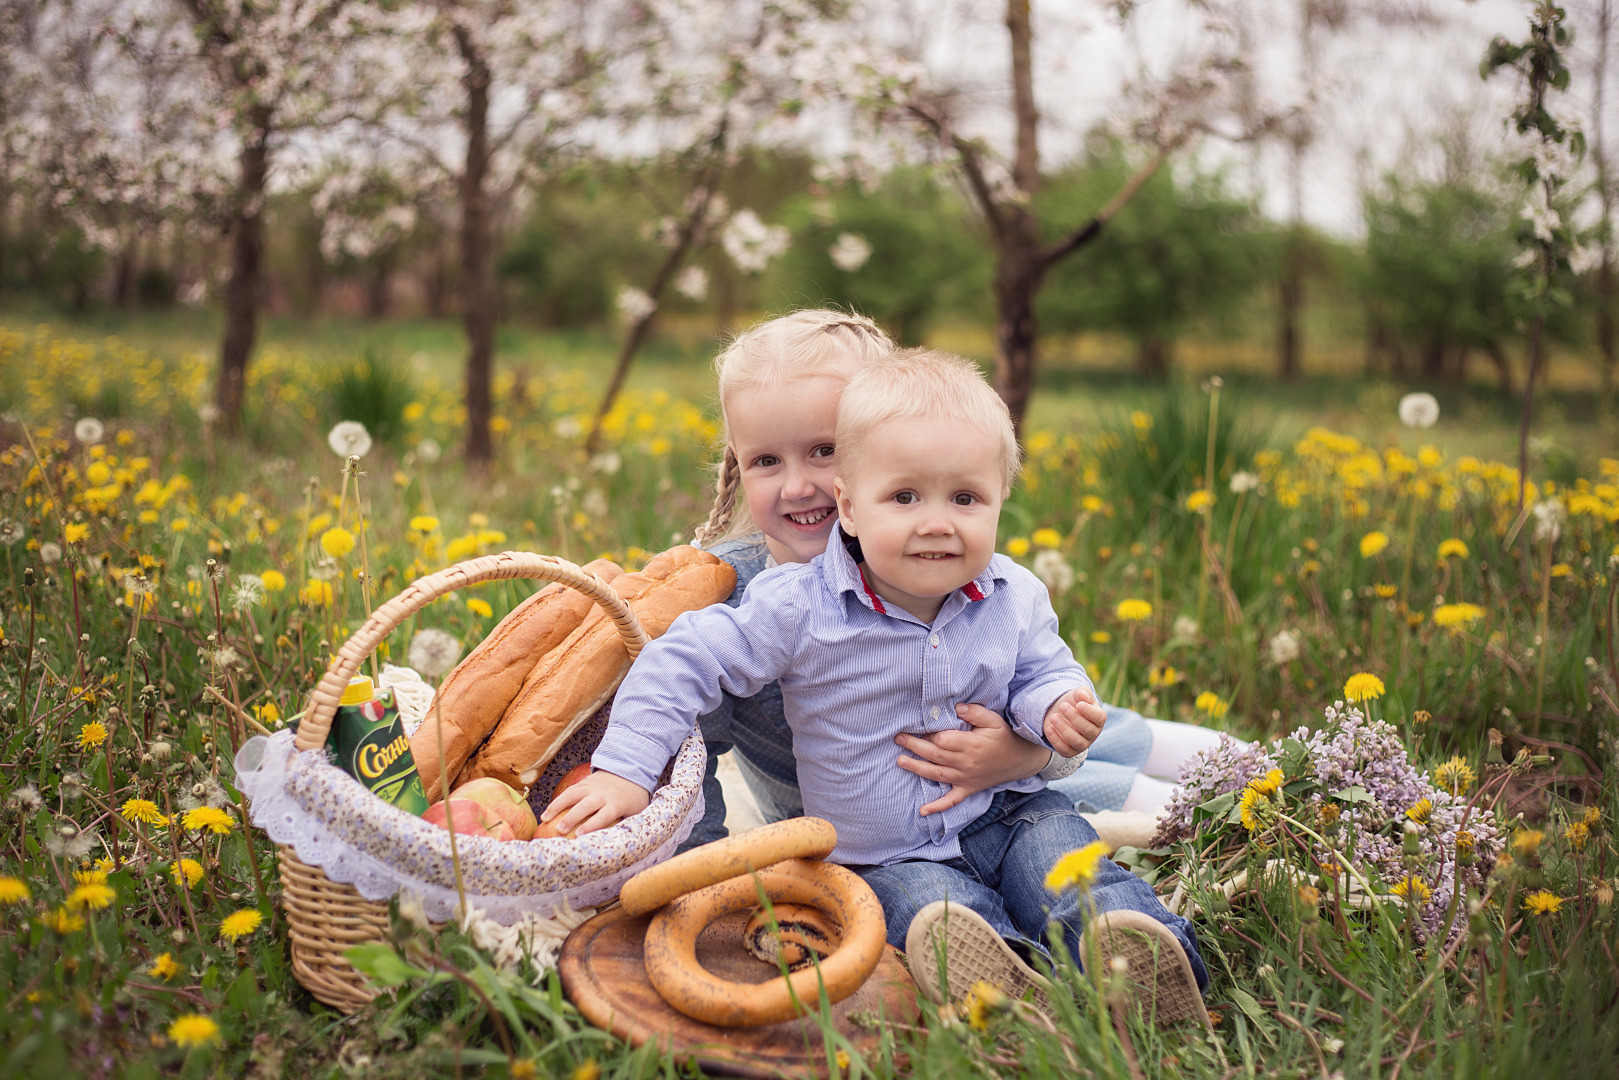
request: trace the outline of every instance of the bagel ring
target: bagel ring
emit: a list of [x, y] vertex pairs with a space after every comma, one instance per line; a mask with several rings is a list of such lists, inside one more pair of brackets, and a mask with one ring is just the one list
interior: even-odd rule
[[[838, 1003], [856, 992], [876, 969], [886, 947], [886, 925], [880, 901], [862, 879], [843, 867], [817, 861], [789, 860], [752, 875], [738, 876], [684, 896], [653, 916], [645, 936], [644, 959], [650, 982], [669, 1005], [690, 1018], [722, 1027], [755, 1027], [791, 1020], [817, 1008], [823, 982], [829, 1002]], [[698, 936], [717, 919], [755, 907], [760, 887], [773, 902], [800, 904], [820, 909], [842, 925], [841, 946], [820, 964], [759, 985], [719, 979], [700, 964], [695, 953]]]
[[680, 896], [766, 867], [786, 859], [823, 859], [836, 847], [836, 830], [828, 821], [807, 817], [783, 820], [695, 848], [635, 874], [621, 887], [620, 903], [631, 916], [652, 912]]
[[744, 927], [742, 942], [745, 949], [757, 959], [772, 965], [785, 964], [790, 971], [797, 971], [833, 953], [841, 942], [842, 929], [820, 909], [803, 905], [782, 902], [773, 904], [769, 914], [762, 908], [757, 910]]

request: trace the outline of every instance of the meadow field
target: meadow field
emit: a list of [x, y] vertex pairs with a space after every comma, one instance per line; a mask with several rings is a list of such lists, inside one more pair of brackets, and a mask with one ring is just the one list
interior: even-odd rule
[[[886, 1030], [877, 1055], [827, 1039], [827, 1067], [843, 1076], [1518, 1076], [1613, 1076], [1619, 1064], [1614, 771], [1619, 754], [1619, 425], [1579, 378], [1553, 382], [1537, 421], [1531, 477], [1519, 479], [1514, 415], [1485, 388], [1442, 388], [1437, 424], [1410, 428], [1397, 413], [1404, 386], [1362, 378], [1346, 349], [1339, 371], [1281, 389], [1212, 349], [1187, 349], [1183, 377], [1166, 386], [1139, 383], [1096, 359], [1095, 344], [1057, 353], [1026, 429], [1027, 469], [1002, 518], [1001, 548], [1048, 584], [1066, 636], [1109, 700], [1263, 742], [1192, 775], [1159, 847], [1114, 852], [1195, 917], [1211, 973], [1214, 1032], [1153, 1028], [1124, 1013], [1111, 978], [1059, 964], [1053, 1017], [988, 996]], [[251, 372], [245, 435], [228, 441], [210, 419], [213, 327], [184, 313], [141, 320], [0, 320], [0, 938], [0, 1076], [644, 1077], [685, 1075], [687, 1063], [624, 1046], [584, 1023], [552, 974], [499, 965], [466, 934], [395, 924], [396, 962], [376, 965], [388, 988], [373, 1007], [349, 1019], [318, 1004], [292, 979], [272, 843], [247, 825], [230, 760], [243, 739], [296, 717], [336, 644], [414, 577], [477, 554], [516, 549], [639, 565], [705, 518], [717, 431], [705, 363], [715, 344], [702, 327], [659, 338], [604, 426], [600, 451], [581, 453], [612, 353], [607, 337], [508, 330], [497, 384], [495, 468], [470, 476], [458, 459], [460, 330], [452, 323], [272, 323]], [[440, 600], [387, 641], [388, 657], [408, 657], [414, 633], [436, 627], [469, 649], [531, 589], [501, 582]], [[339, 420], [363, 424], [365, 440], [331, 437]], [[940, 343], [977, 352], [965, 330]]]

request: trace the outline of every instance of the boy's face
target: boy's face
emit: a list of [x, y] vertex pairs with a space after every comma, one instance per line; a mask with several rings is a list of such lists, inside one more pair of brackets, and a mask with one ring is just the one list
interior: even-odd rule
[[739, 461], [742, 490], [753, 519], [765, 535], [767, 546], [778, 563], [807, 562], [823, 552], [837, 514], [832, 485], [834, 470], [833, 444], [837, 405], [846, 380], [819, 376], [792, 380], [780, 386], [743, 389], [733, 393], [726, 410], [732, 448]]
[[998, 439], [972, 426], [946, 425], [921, 416], [886, 420], [871, 431], [852, 465], [854, 474], [835, 480], [839, 515], [845, 532], [860, 539], [868, 583], [878, 596], [930, 624], [946, 597], [984, 572], [993, 554], [1005, 483]]

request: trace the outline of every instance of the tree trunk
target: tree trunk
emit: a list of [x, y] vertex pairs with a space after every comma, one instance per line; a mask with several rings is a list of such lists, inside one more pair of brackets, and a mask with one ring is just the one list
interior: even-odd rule
[[1485, 353], [1490, 360], [1497, 373], [1498, 385], [1503, 398], [1509, 401], [1515, 397], [1512, 372], [1509, 360], [1498, 343], [1492, 342], [1485, 347]]
[[131, 238], [120, 251], [115, 261], [114, 271], [113, 300], [115, 306], [121, 309], [126, 309], [131, 306], [134, 290], [134, 280], [136, 275], [137, 249], [138, 240]]
[[369, 319], [375, 320], [384, 318], [390, 314], [391, 305], [392, 256], [385, 253], [374, 259], [367, 278], [366, 299], [366, 314]]
[[1167, 378], [1170, 362], [1170, 347], [1168, 342], [1159, 335], [1149, 334], [1138, 343], [1137, 365], [1139, 373], [1160, 381]]
[[486, 187], [489, 164], [488, 121], [490, 74], [486, 59], [465, 28], [457, 27], [455, 33], [462, 57], [469, 66], [464, 82], [468, 95], [464, 122], [467, 144], [465, 165], [461, 183], [461, 288], [464, 324], [470, 347], [466, 361], [467, 457], [474, 464], [485, 464], [493, 458], [490, 424], [492, 409], [493, 358], [497, 308], [492, 286], [492, 245], [489, 196]]
[[1424, 348], [1422, 359], [1422, 376], [1429, 380], [1436, 381], [1444, 377], [1444, 360], [1446, 344], [1442, 338], [1436, 338], [1429, 341]]
[[1005, 207], [1006, 231], [999, 248], [994, 280], [996, 312], [996, 389], [1007, 405], [1016, 430], [1021, 433], [1031, 394], [1037, 362], [1037, 325], [1034, 306], [1046, 272], [1039, 244], [1038, 228], [1033, 218], [1020, 208]]
[[223, 432], [233, 435], [241, 431], [245, 401], [245, 375], [256, 339], [263, 250], [263, 216], [269, 159], [270, 109], [260, 106], [252, 109], [248, 136], [239, 155], [239, 181], [233, 207], [230, 274], [226, 291], [226, 318], [221, 348], [215, 398]]
[[1279, 284], [1279, 314], [1277, 368], [1278, 376], [1284, 379], [1296, 379], [1302, 370], [1299, 318], [1303, 300], [1303, 240], [1301, 227], [1296, 222], [1287, 244], [1282, 278]]

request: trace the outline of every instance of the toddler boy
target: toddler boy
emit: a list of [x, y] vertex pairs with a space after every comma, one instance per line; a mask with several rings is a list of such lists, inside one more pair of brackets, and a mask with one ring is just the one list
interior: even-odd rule
[[660, 773], [698, 717], [718, 705], [722, 691], [744, 697], [779, 679], [796, 753], [805, 814], [832, 821], [839, 838], [831, 859], [861, 874], [882, 902], [892, 944], [908, 949], [920, 988], [937, 1000], [944, 996], [932, 960], [943, 954], [945, 992], [958, 999], [981, 978], [1016, 996], [1045, 982], [1024, 961], [1045, 952], [1046, 927], [1057, 921], [1070, 954], [1084, 963], [1087, 915], [1105, 956], [1124, 955], [1160, 1021], [1205, 1016], [1199, 991], [1208, 982], [1189, 921], [1167, 913], [1148, 885], [1104, 859], [1085, 901], [1073, 890], [1055, 896], [1044, 888], [1045, 876], [1059, 857], [1097, 838], [1069, 801], [1034, 776], [978, 792], [925, 818], [918, 811], [947, 789], [896, 765], [893, 736], [959, 727], [956, 709], [974, 702], [1002, 715], [1021, 736], [1069, 757], [1086, 749], [1105, 718], [1088, 678], [1060, 636], [1046, 589], [1028, 570], [993, 551], [1001, 506], [1017, 473], [1019, 452], [1006, 406], [970, 362], [936, 352], [910, 349], [855, 375], [841, 397], [836, 433], [838, 523], [823, 554], [808, 563], [782, 565], [755, 578], [740, 608], [719, 605], [683, 615], [642, 653], [617, 693], [608, 730], [592, 759], [596, 772], [561, 796], [547, 814], [563, 829], [591, 830], [646, 807]]

